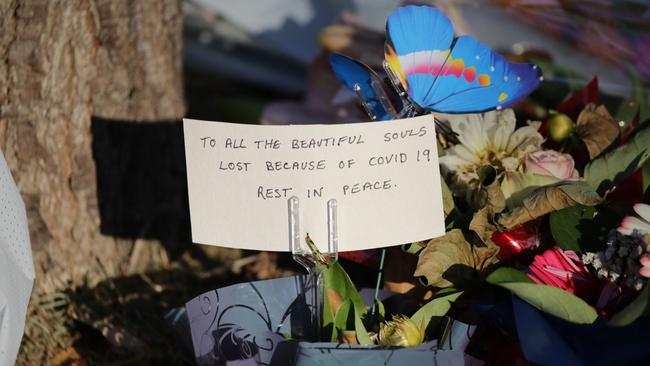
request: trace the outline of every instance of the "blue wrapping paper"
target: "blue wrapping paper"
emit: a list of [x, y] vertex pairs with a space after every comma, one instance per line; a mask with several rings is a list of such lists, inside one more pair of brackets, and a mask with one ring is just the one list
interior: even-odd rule
[[650, 365], [650, 348], [647, 343], [650, 336], [650, 319], [646, 318], [639, 319], [630, 325], [621, 327], [609, 326], [604, 321], [598, 321], [593, 324], [574, 324], [541, 312], [527, 303], [513, 296], [512, 302], [513, 314], [516, 324], [518, 336], [526, 359], [536, 364], [543, 365]]
[[175, 309], [166, 315], [181, 344], [190, 344], [197, 364], [203, 366], [222, 365], [237, 366], [260, 365], [294, 365], [298, 366], [335, 365], [373, 366], [378, 364], [389, 365], [465, 365], [465, 349], [474, 328], [456, 321], [450, 337], [442, 346], [433, 341], [414, 347], [389, 349], [376, 346], [351, 345], [325, 342], [306, 342], [305, 339], [313, 339], [315, 327], [310, 321], [315, 289], [306, 275], [268, 280], [249, 282], [233, 285], [207, 292], [189, 301], [183, 309]]

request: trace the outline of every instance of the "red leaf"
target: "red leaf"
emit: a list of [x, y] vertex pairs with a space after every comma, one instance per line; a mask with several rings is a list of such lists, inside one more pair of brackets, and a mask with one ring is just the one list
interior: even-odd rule
[[612, 205], [624, 212], [630, 210], [633, 205], [643, 200], [643, 180], [642, 169], [639, 169], [617, 186], [607, 196], [607, 200]]
[[574, 120], [576, 120], [581, 111], [590, 103], [598, 105], [598, 78], [594, 77], [584, 88], [570, 95], [556, 107], [556, 111], [566, 114]]

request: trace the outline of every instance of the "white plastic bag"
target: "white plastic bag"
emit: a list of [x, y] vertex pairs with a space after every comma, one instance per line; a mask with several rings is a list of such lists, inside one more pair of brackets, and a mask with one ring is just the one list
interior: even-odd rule
[[0, 365], [14, 365], [24, 331], [27, 307], [31, 293], [35, 276], [25, 208], [24, 204], [3, 155], [0, 152]]

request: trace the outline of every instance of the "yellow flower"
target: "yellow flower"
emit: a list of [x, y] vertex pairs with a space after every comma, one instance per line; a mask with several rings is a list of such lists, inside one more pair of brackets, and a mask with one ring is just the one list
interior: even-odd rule
[[380, 325], [379, 337], [379, 344], [383, 346], [387, 346], [406, 347], [418, 345], [422, 343], [424, 338], [424, 329], [420, 326], [416, 325], [408, 316], [398, 315], [392, 321], [388, 321]]

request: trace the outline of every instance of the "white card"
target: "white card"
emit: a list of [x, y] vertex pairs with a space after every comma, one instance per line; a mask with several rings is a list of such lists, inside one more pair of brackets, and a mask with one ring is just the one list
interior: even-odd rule
[[192, 238], [197, 243], [258, 250], [289, 251], [288, 199], [296, 195], [300, 201], [301, 236], [307, 233], [321, 249], [327, 247], [327, 201], [333, 197], [338, 202], [338, 250], [342, 252], [403, 244], [444, 235], [444, 221], [433, 115], [427, 115], [410, 119], [352, 124], [264, 126], [184, 119], [184, 128]]

